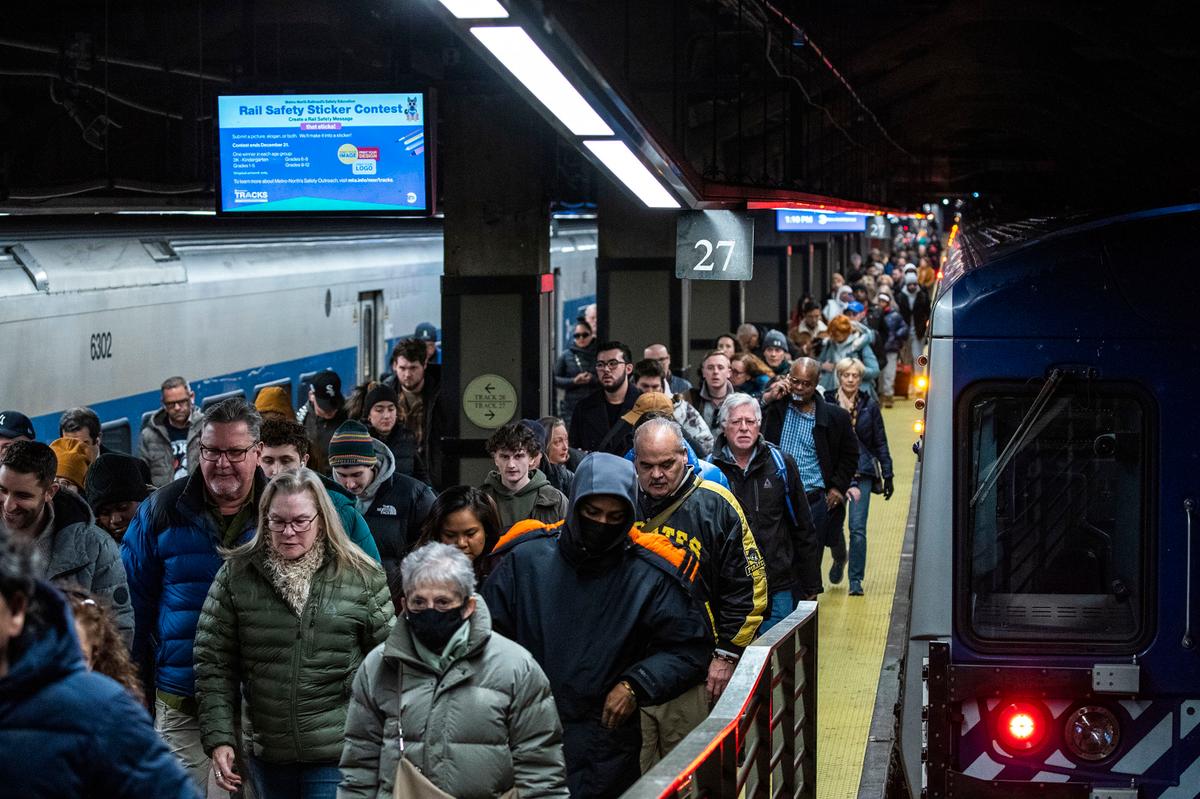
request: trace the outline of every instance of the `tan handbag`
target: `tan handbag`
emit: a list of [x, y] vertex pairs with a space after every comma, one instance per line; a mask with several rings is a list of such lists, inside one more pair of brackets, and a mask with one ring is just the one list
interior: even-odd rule
[[[393, 799], [457, 799], [451, 795], [440, 789], [421, 772], [404, 754], [404, 737], [401, 717], [404, 669], [401, 662], [400, 669], [400, 679], [398, 687], [397, 722], [400, 739], [400, 758], [394, 781]], [[499, 799], [518, 799], [517, 789], [513, 787], [501, 795]]]

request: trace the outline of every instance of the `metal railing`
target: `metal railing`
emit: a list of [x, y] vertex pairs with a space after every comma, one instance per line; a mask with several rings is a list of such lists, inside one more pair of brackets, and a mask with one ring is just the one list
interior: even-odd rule
[[745, 649], [730, 682], [707, 718], [624, 794], [622, 799], [660, 799], [682, 797], [705, 799], [767, 798], [816, 799], [817, 602], [801, 602], [794, 612]]

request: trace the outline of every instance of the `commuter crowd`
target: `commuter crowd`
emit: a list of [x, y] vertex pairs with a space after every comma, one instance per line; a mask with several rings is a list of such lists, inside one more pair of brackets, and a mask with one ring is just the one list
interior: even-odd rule
[[[881, 414], [925, 348], [936, 240], [897, 240], [893, 255], [854, 256], [827, 298], [802, 298], [786, 331], [746, 325], [714, 342], [691, 382], [673, 368], [668, 347], [597, 340], [594, 308], [580, 317], [555, 371], [560, 415], [514, 422], [497, 429], [485, 446], [494, 467], [479, 485], [447, 485], [440, 443], [453, 401], [441, 392], [434, 330], [397, 343], [386, 376], [345, 392], [336, 372], [319, 372], [298, 412], [285, 389], [267, 387], [251, 402], [231, 397], [200, 411], [187, 379], [172, 376], [161, 384], [161, 407], [141, 429], [137, 456], [106, 450], [97, 415], [82, 406], [62, 414], [58, 439], [43, 444], [24, 413], [0, 410], [0, 784], [22, 796], [191, 797], [618, 796], [699, 724], [722, 694], [746, 645], [848, 574], [850, 596], [863, 595], [870, 496], [892, 497], [894, 473]], [[834, 566], [821, 573], [826, 546]]]

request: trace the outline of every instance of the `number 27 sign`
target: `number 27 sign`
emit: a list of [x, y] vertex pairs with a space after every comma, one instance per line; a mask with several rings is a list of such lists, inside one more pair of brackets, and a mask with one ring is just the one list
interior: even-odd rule
[[750, 280], [753, 274], [753, 223], [750, 218], [732, 211], [686, 211], [678, 215], [675, 277], [685, 279], [743, 281]]

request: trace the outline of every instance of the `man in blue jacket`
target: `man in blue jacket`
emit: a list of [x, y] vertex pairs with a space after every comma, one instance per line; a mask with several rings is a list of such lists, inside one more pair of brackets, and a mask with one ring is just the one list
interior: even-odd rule
[[617, 456], [596, 452], [583, 460], [576, 472], [567, 519], [550, 525], [530, 521], [514, 527], [513, 541], [495, 552], [500, 560], [481, 592], [492, 614], [493, 629], [527, 648], [548, 676], [564, 731], [563, 744], [572, 798], [618, 796], [638, 779], [641, 736], [637, 708], [671, 700], [703, 679], [714, 641], [702, 611], [685, 586], [690, 579], [681, 552], [654, 535], [635, 529], [637, 484], [633, 465]]
[[223, 561], [217, 547], [229, 548], [250, 539], [256, 530], [258, 503], [267, 480], [259, 466], [261, 416], [242, 398], [230, 398], [210, 407], [201, 423], [199, 468], [159, 489], [139, 509], [123, 539], [121, 553], [129, 583], [135, 617], [133, 657], [142, 670], [148, 696], [155, 696], [155, 726], [171, 750], [179, 756], [195, 783], [203, 789], [208, 783], [210, 764], [201, 744], [193, 671], [193, 647], [199, 615], [210, 586]]
[[196, 790], [179, 764], [153, 730], [149, 716], [117, 682], [86, 670], [66, 599], [47, 583], [33, 579], [27, 548], [18, 546], [0, 529], [0, 787], [0, 793], [24, 799], [50, 799], [54, 797], [110, 797], [114, 799], [196, 799]]

